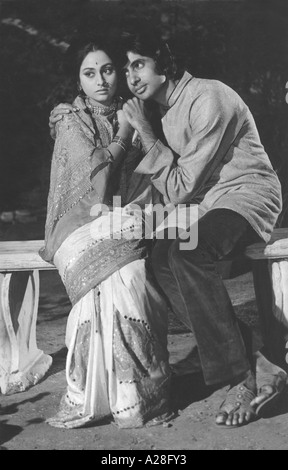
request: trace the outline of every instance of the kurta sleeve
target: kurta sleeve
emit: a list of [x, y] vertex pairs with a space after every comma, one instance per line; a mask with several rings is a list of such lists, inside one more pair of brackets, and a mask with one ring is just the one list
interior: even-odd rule
[[151, 175], [151, 182], [164, 197], [165, 201], [176, 204], [187, 202], [192, 200], [200, 189], [207, 181], [225, 155], [244, 123], [245, 115], [238, 107], [231, 103], [225, 93], [208, 90], [199, 95], [191, 104], [186, 122], [179, 116], [178, 125], [168, 130], [176, 133], [174, 141], [179, 137], [181, 144], [181, 155], [178, 154], [158, 140], [145, 156], [135, 171], [139, 173]]

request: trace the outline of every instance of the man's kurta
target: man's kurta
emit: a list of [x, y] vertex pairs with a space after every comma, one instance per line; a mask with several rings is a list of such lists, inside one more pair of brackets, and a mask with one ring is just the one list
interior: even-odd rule
[[235, 211], [243, 216], [267, 243], [282, 207], [281, 188], [279, 180], [261, 143], [254, 119], [249, 109], [237, 93], [224, 84], [218, 81], [194, 78], [186, 71], [170, 97], [168, 108], [163, 109], [162, 125], [168, 146], [158, 140], [145, 156], [135, 171], [139, 173], [151, 175], [151, 180], [153, 184], [163, 196], [163, 202], [176, 204], [183, 203], [199, 204], [201, 213], [218, 208], [225, 208]]

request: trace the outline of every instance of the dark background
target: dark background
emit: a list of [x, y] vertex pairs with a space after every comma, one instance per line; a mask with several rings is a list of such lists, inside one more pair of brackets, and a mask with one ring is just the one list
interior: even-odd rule
[[[71, 100], [71, 91], [61, 70], [63, 55], [62, 49], [50, 43], [51, 38], [68, 42], [75, 32], [88, 29], [104, 30], [146, 18], [162, 31], [163, 36], [174, 43], [174, 48], [191, 73], [198, 77], [219, 79], [232, 87], [242, 96], [254, 115], [262, 141], [283, 185], [284, 197], [288, 199], [288, 166], [287, 162], [288, 148], [288, 105], [285, 100], [288, 78], [288, 0], [189, 0], [121, 0], [117, 1], [63, 0], [2, 0], [0, 4], [1, 23], [0, 28], [0, 124], [0, 212], [26, 208], [32, 211], [45, 210], [49, 179], [50, 165], [53, 143], [49, 136], [48, 119], [51, 108], [60, 101]], [[6, 18], [16, 18], [37, 30], [29, 33], [20, 28], [2, 23]], [[279, 224], [288, 226], [284, 212]]]

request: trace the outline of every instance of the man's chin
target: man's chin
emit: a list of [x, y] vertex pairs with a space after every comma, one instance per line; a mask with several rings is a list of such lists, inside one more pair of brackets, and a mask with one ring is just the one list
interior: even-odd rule
[[140, 100], [142, 101], [146, 101], [150, 99], [152, 99], [152, 98], [148, 93], [144, 92], [143, 94], [136, 94], [135, 92], [134, 96]]

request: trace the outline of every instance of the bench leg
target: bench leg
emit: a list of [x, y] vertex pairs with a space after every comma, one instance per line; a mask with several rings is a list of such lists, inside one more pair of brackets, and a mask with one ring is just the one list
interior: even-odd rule
[[253, 262], [253, 271], [255, 292], [262, 330], [265, 352], [268, 358], [279, 366], [288, 371], [288, 357], [287, 353], [288, 343], [288, 260], [260, 260]]
[[36, 339], [36, 326], [38, 310], [39, 294], [39, 270], [28, 272], [0, 273], [0, 392], [7, 395], [24, 391], [37, 383], [46, 373], [52, 364], [52, 360], [51, 356], [45, 354], [37, 348]]
[[273, 312], [275, 317], [288, 329], [288, 259], [283, 259], [285, 260], [269, 261], [269, 270], [271, 274], [273, 297]]

